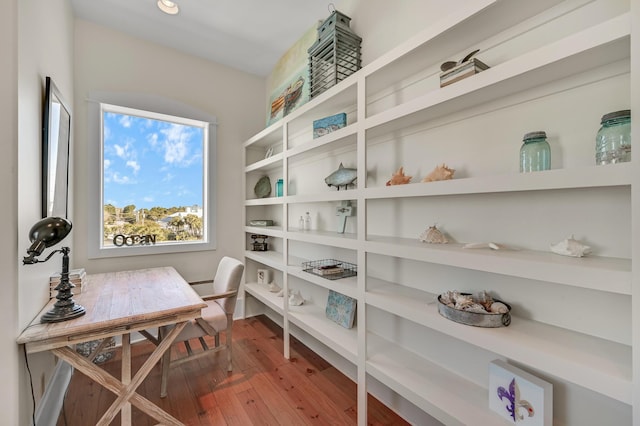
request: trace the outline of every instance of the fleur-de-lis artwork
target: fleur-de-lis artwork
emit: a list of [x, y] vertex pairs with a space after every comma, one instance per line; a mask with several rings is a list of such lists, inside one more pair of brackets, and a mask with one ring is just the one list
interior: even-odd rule
[[489, 365], [489, 408], [497, 415], [517, 426], [553, 426], [553, 387], [551, 383], [547, 382], [520, 368], [514, 366], [503, 360], [494, 360]]
[[520, 392], [515, 377], [511, 381], [508, 387], [508, 390], [501, 386], [497, 390], [498, 397], [502, 400], [507, 402], [505, 408], [515, 423], [524, 419], [524, 415], [527, 414], [527, 417], [533, 417], [535, 413], [533, 406], [527, 401], [520, 398]]

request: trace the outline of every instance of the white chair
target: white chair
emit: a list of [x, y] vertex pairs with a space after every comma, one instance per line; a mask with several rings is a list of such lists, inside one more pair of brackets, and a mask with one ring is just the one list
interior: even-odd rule
[[[187, 324], [175, 340], [174, 345], [184, 343], [188, 355], [171, 360], [171, 350], [165, 352], [162, 361], [161, 397], [165, 397], [167, 393], [167, 385], [170, 368], [177, 366], [185, 362], [227, 349], [228, 371], [232, 371], [232, 334], [233, 316], [237, 294], [244, 268], [242, 262], [230, 257], [223, 257], [219, 263], [213, 283], [213, 295], [201, 296], [208, 306], [202, 309], [201, 317]], [[195, 340], [199, 342], [202, 350], [194, 351], [189, 342]], [[205, 341], [204, 336], [212, 336], [214, 340], [214, 347], [209, 347]], [[160, 341], [169, 330], [161, 328], [159, 332]], [[220, 344], [220, 331], [225, 333], [225, 345]]]

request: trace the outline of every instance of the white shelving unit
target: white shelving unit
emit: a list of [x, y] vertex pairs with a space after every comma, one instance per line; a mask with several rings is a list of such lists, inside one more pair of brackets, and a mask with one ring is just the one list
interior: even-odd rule
[[[613, 110], [640, 109], [640, 56], [630, 46], [639, 44], [640, 5], [631, 0], [543, 0], [535, 2], [483, 0], [451, 13], [245, 143], [245, 219], [272, 219], [275, 227], [245, 227], [246, 250], [245, 299], [262, 308], [246, 314], [266, 313], [283, 325], [287, 357], [290, 329], [322, 350], [335, 365], [352, 365], [358, 373], [358, 424], [366, 425], [366, 395], [372, 378], [395, 395], [382, 401], [394, 407], [398, 396], [419, 408], [425, 417], [408, 419], [422, 424], [501, 425], [505, 422], [488, 408], [488, 361], [504, 359], [554, 384], [554, 419], [560, 424], [640, 424], [640, 411], [639, 340], [631, 325], [640, 319], [637, 266], [640, 241], [630, 230], [638, 227], [638, 162], [596, 167], [593, 150], [600, 117]], [[512, 324], [494, 329], [470, 327], [453, 322], [437, 314], [436, 294], [453, 289], [467, 291], [488, 290], [512, 305]], [[552, 170], [525, 174], [518, 173], [518, 153], [523, 133], [546, 129], [552, 149]], [[440, 89], [439, 65], [476, 49], [490, 69]], [[327, 319], [324, 311], [329, 290], [357, 299], [357, 316], [354, 328], [346, 329]], [[331, 281], [302, 270], [302, 261], [332, 258], [358, 264], [358, 276]], [[295, 307], [254, 282], [256, 269], [272, 268], [276, 282], [287, 291], [300, 291], [307, 303]], [[593, 254], [582, 259], [551, 254], [549, 245], [573, 234], [593, 247]], [[358, 180], [345, 191], [327, 187], [322, 180], [341, 164], [358, 170]], [[348, 126], [313, 140], [312, 121], [346, 111]], [[284, 196], [256, 199], [253, 188], [261, 176], [285, 180]], [[443, 162], [457, 170], [453, 180], [420, 184], [421, 177]], [[416, 236], [434, 223], [453, 240], [447, 245], [421, 243]], [[356, 210], [344, 234], [337, 233], [335, 209], [348, 200]], [[270, 252], [250, 252], [250, 234], [269, 235]], [[400, 165], [413, 180], [409, 184], [389, 187], [384, 184]], [[508, 250], [464, 249], [464, 242], [502, 242]], [[298, 216], [312, 211], [313, 231], [298, 230]], [[632, 127], [639, 127], [634, 114]]]

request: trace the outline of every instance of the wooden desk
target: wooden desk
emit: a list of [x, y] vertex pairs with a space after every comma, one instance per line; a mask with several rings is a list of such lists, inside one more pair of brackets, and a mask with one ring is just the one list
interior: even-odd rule
[[[164, 425], [182, 425], [182, 423], [146, 399], [135, 392], [144, 379], [166, 351], [170, 349], [172, 342], [188, 321], [199, 317], [201, 310], [206, 304], [180, 275], [171, 267], [140, 270], [88, 275], [86, 286], [82, 293], [74, 297], [75, 301], [86, 308], [86, 315], [63, 322], [40, 324], [40, 317], [51, 308], [56, 299], [51, 300], [17, 339], [18, 344], [26, 344], [27, 354], [49, 350], [118, 396], [97, 425], [108, 425], [121, 409], [122, 425], [131, 425], [131, 403]], [[120, 381], [69, 347], [74, 344], [118, 336], [122, 336], [122, 377]], [[165, 326], [174, 326], [132, 378], [131, 367], [130, 333]]]

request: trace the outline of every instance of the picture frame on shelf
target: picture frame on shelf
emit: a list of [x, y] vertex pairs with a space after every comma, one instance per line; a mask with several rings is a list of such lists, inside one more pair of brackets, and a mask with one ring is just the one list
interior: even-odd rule
[[257, 283], [262, 285], [266, 285], [270, 283], [272, 279], [272, 271], [268, 269], [258, 269], [257, 272]]
[[332, 290], [329, 291], [326, 309], [325, 311], [327, 318], [335, 322], [345, 328], [349, 329], [353, 327], [354, 323], [357, 304], [357, 300]]
[[511, 423], [526, 426], [552, 426], [553, 422], [553, 385], [533, 375], [502, 360], [494, 360], [489, 365], [489, 408]]

